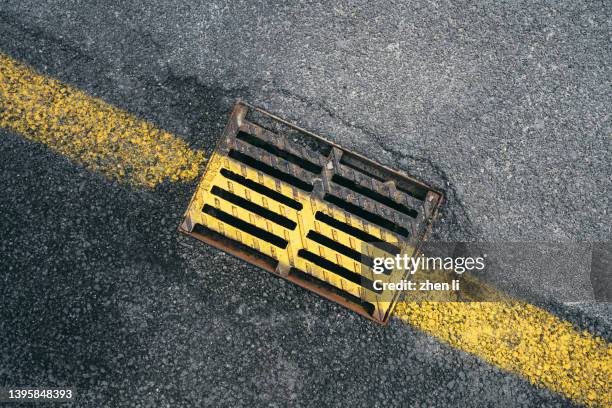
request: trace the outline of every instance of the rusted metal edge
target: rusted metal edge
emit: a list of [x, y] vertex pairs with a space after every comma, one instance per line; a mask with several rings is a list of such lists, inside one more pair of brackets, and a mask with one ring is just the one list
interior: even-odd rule
[[[178, 227], [178, 231], [215, 247], [296, 284], [380, 324], [387, 324], [399, 297], [399, 293], [395, 293], [390, 306], [383, 318], [379, 319], [368, 312], [368, 308], [363, 306], [362, 302], [350, 300], [350, 293], [338, 294], [339, 289], [335, 288], [331, 290], [325, 287], [326, 282], [318, 284], [310, 279], [301, 279], [299, 273], [280, 272], [274, 261], [266, 260], [264, 254], [254, 255], [252, 248], [245, 249], [246, 245], [230, 238], [214, 232], [200, 233], [192, 230], [193, 225], [189, 225], [190, 221], [187, 219]], [[221, 137], [213, 150], [213, 154], [220, 149], [223, 144], [231, 140], [244, 121], [251, 124], [245, 118], [249, 108], [285, 125], [292, 129], [315, 138], [321, 142], [359, 159], [376, 168], [382, 169], [391, 175], [407, 182], [412, 183], [428, 192], [424, 202], [425, 213], [424, 224], [420, 226], [417, 238], [412, 236], [410, 240], [418, 251], [431, 232], [433, 224], [438, 217], [444, 198], [444, 193], [413, 177], [376, 162], [360, 154], [345, 148], [315, 133], [302, 128], [259, 107], [254, 106], [242, 100], [238, 100], [233, 110]], [[207, 164], [204, 174], [209, 170]], [[195, 193], [191, 200], [195, 200]]]

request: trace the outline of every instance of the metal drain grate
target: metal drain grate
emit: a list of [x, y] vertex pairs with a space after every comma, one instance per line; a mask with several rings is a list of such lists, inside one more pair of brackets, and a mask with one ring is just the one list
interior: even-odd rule
[[235, 106], [222, 138], [216, 148], [188, 208], [179, 230], [263, 268], [383, 324], [387, 321], [397, 299], [397, 294], [376, 290], [372, 284], [374, 279], [399, 280], [404, 278], [404, 272], [389, 271], [384, 275], [373, 275], [371, 269], [373, 256], [403, 253], [413, 255], [425, 238], [443, 198], [441, 193], [414, 179], [373, 162], [265, 111], [239, 101]]

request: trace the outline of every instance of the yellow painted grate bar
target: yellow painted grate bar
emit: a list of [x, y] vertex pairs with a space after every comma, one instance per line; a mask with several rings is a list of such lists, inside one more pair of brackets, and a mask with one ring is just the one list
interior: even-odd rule
[[262, 110], [242, 102], [238, 102], [191, 201], [179, 230], [222, 249], [381, 323], [388, 321], [398, 295], [378, 290], [371, 284], [375, 280], [398, 280], [404, 278], [404, 271], [392, 271], [386, 276], [374, 276], [371, 269], [372, 258], [379, 254], [414, 253], [426, 237], [442, 201], [442, 194], [414, 179], [373, 162]]

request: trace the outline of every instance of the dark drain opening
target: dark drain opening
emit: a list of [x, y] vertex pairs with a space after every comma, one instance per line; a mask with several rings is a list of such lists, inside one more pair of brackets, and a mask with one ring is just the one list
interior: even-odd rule
[[354, 260], [370, 267], [374, 266], [372, 258], [357, 251], [334, 240], [316, 232], [312, 230], [308, 232], [307, 237], [308, 238], [322, 245], [348, 257]]
[[260, 228], [250, 224], [219, 209], [206, 204], [202, 211], [207, 214], [223, 222], [247, 233], [281, 248], [285, 249], [288, 245], [288, 241]]
[[362, 186], [351, 180], [337, 174], [332, 175], [332, 181], [342, 186], [352, 190], [383, 204], [410, 217], [415, 218], [419, 215], [417, 211], [394, 201], [390, 198], [363, 186]]
[[221, 174], [228, 179], [236, 182], [252, 190], [268, 197], [278, 202], [288, 206], [296, 210], [302, 210], [303, 206], [302, 204], [276, 191], [256, 182], [244, 177], [243, 176], [226, 169], [221, 169]]
[[325, 223], [334, 228], [353, 236], [358, 239], [366, 243], [368, 243], [390, 254], [395, 255], [401, 252], [399, 247], [381, 240], [378, 238], [364, 231], [329, 216], [322, 212], [319, 211], [315, 213], [315, 219]]
[[383, 227], [391, 231], [406, 237], [410, 234], [407, 229], [396, 224], [378, 215], [365, 210], [336, 196], [329, 194], [325, 194], [324, 200], [329, 202], [355, 215], [373, 223]]
[[334, 263], [305, 249], [300, 249], [298, 252], [298, 256], [314, 264], [346, 279], [349, 281], [362, 286], [376, 293], [382, 293], [382, 290], [373, 288], [373, 281], [348, 269]]
[[397, 178], [382, 168], [375, 167], [366, 161], [350, 154], [345, 152], [342, 156], [340, 160], [341, 163], [353, 169], [382, 182], [386, 182], [392, 179], [396, 184], [396, 188], [401, 191], [409, 195], [422, 201], [424, 201], [429, 190], [416, 183], [411, 183]]
[[243, 198], [232, 193], [217, 186], [213, 186], [211, 193], [247, 210], [286, 228], [293, 230], [297, 224], [293, 221], [268, 209]]
[[313, 173], [318, 174], [322, 171], [322, 167], [307, 160], [275, 146], [248, 133], [240, 131], [237, 135], [237, 138], [262, 149], [270, 153]]
[[286, 124], [274, 118], [267, 114], [263, 114], [255, 110], [249, 110], [246, 119], [251, 122], [273, 133], [277, 134], [281, 137], [291, 139], [296, 143], [322, 155], [326, 157], [331, 153], [332, 147], [330, 144], [311, 135]]
[[313, 186], [294, 176], [286, 173], [243, 153], [233, 149], [230, 149], [228, 156], [245, 164], [255, 169], [263, 172], [273, 177], [292, 185], [305, 191], [310, 193], [313, 189]]
[[200, 224], [195, 224], [193, 228], [192, 233], [206, 240], [210, 240], [218, 244], [231, 249], [235, 252], [239, 252], [243, 254], [246, 254], [256, 260], [263, 267], [264, 265], [271, 270], [275, 270], [279, 262], [275, 259], [240, 242], [227, 237], [207, 227]]

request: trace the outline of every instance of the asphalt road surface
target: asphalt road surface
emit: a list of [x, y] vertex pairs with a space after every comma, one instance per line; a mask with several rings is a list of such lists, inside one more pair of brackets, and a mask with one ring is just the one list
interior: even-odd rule
[[[6, 1], [0, 3], [0, 51], [38, 70], [141, 117], [185, 139], [192, 148], [211, 152], [236, 98], [245, 98], [349, 148], [405, 171], [445, 190], [449, 199], [433, 236], [443, 240], [519, 241], [610, 241], [612, 234], [610, 206], [612, 172], [610, 66], [611, 3], [607, 2], [540, 2], [438, 4], [431, 2], [337, 2], [288, 5], [273, 2], [113, 1]], [[397, 320], [383, 328], [238, 260], [175, 232], [196, 183], [166, 183], [151, 191], [110, 180], [8, 130], [0, 129], [0, 295], [0, 385], [75, 385], [81, 406], [332, 406], [573, 406], [570, 400], [454, 348]], [[546, 309], [577, 326], [611, 341], [611, 309], [607, 304], [569, 305], [543, 299]]]

